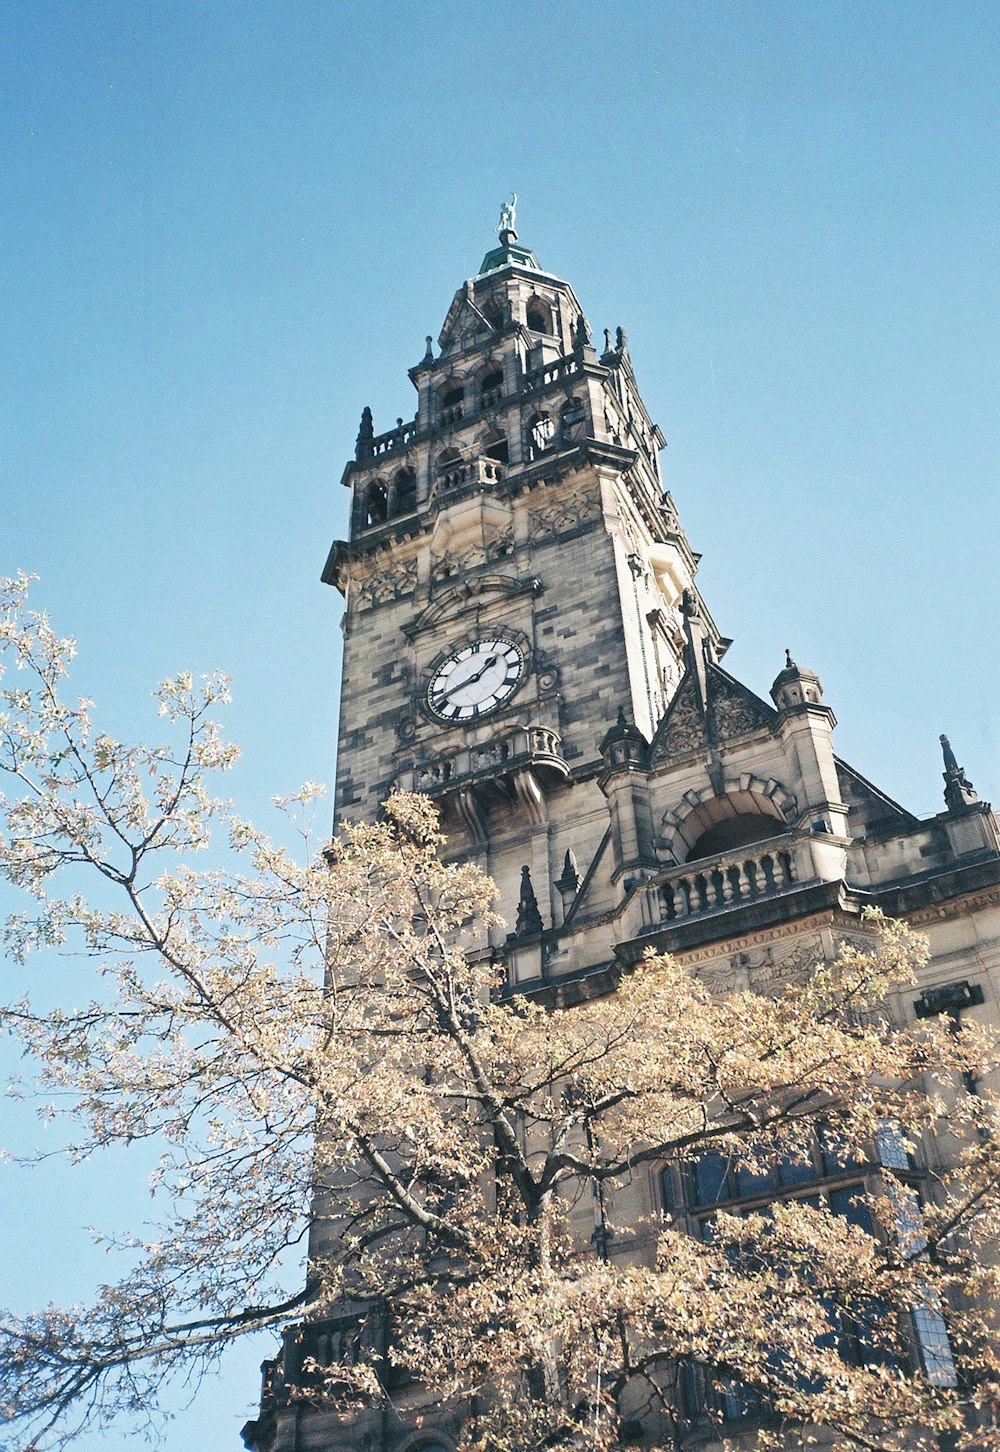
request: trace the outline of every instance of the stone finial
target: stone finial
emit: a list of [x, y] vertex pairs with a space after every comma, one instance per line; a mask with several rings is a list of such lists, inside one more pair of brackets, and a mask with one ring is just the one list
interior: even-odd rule
[[612, 350], [610, 330], [606, 327], [603, 330], [604, 341], [605, 345], [605, 353], [610, 353]]
[[562, 872], [555, 884], [556, 888], [564, 897], [575, 894], [580, 882], [577, 860], [572, 849], [567, 849], [565, 856]]
[[361, 421], [356, 443], [356, 459], [360, 461], [371, 457], [373, 450], [372, 445], [374, 437], [373, 417], [370, 407], [365, 406], [362, 413]]
[[515, 929], [515, 937], [533, 936], [543, 932], [543, 923], [531, 879], [529, 866], [523, 865], [521, 871], [520, 892]]
[[422, 361], [429, 362], [433, 361], [433, 340], [432, 335], [426, 335], [426, 344], [424, 360]]
[[941, 734], [940, 739], [945, 769], [942, 775], [945, 783], [944, 796], [946, 806], [949, 811], [959, 810], [974, 803], [978, 800], [973, 784], [968, 779], [963, 768], [959, 766], [947, 735]]
[[619, 325], [616, 329], [616, 350], [627, 357], [628, 354], [628, 344], [627, 335], [624, 328]]
[[585, 317], [581, 312], [577, 321], [573, 335], [574, 349], [578, 352], [582, 352], [589, 346], [591, 339], [591, 333]]
[[785, 651], [786, 659], [786, 669], [791, 669], [795, 667], [795, 662], [791, 654], [790, 649], [786, 647]]

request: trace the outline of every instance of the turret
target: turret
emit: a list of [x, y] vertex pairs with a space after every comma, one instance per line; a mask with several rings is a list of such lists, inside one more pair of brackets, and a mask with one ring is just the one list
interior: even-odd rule
[[823, 687], [817, 674], [808, 668], [800, 667], [786, 649], [786, 664], [771, 686], [770, 694], [778, 710], [778, 730], [793, 752], [800, 771], [804, 798], [800, 803], [807, 811], [809, 824], [814, 832], [832, 835], [841, 838], [847, 838], [847, 806], [842, 800], [831, 734], [837, 722], [832, 709], [823, 703]]

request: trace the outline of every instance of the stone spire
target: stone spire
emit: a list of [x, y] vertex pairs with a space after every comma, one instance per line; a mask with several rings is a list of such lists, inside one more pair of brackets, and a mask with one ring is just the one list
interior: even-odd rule
[[975, 803], [978, 799], [972, 783], [967, 778], [964, 769], [958, 765], [947, 735], [941, 734], [940, 739], [945, 769], [943, 773], [945, 803], [949, 811], [956, 811]]
[[373, 450], [372, 444], [374, 437], [373, 417], [370, 407], [364, 406], [359, 431], [356, 443], [356, 458], [359, 462], [371, 457]]
[[535, 936], [543, 931], [543, 923], [531, 879], [529, 866], [523, 865], [521, 871], [520, 892], [515, 929], [515, 937]]

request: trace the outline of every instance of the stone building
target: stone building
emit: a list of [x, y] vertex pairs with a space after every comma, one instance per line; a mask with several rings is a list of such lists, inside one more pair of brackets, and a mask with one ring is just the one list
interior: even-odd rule
[[[336, 798], [337, 820], [373, 816], [393, 785], [428, 793], [439, 803], [453, 854], [473, 856], [496, 880], [510, 931], [493, 935], [513, 989], [547, 991], [562, 1005], [608, 990], [615, 972], [655, 945], [719, 988], [773, 989], [862, 929], [859, 913], [869, 903], [906, 917], [930, 938], [932, 955], [919, 991], [898, 1002], [899, 1015], [968, 1012], [996, 1017], [1000, 983], [1000, 831], [944, 739], [944, 811], [921, 821], [835, 754], [833, 714], [816, 673], [788, 657], [765, 698], [724, 668], [726, 645], [698, 591], [697, 562], [660, 473], [661, 434], [639, 394], [624, 330], [596, 346], [575, 292], [520, 245], [510, 215], [476, 276], [457, 290], [438, 339], [409, 373], [418, 397], [415, 418], [378, 434], [367, 409], [342, 483], [352, 491], [350, 537], [332, 547], [322, 578], [344, 596], [344, 656]], [[452, 1452], [456, 1428], [426, 1396], [391, 1418], [342, 1422], [320, 1412], [297, 1413], [281, 1400], [281, 1360], [269, 1369], [261, 1415], [243, 1434], [255, 1452]], [[681, 1194], [653, 1171], [635, 1189], [638, 1218]], [[935, 1375], [947, 1360], [933, 1327], [914, 1327], [914, 1352]], [[314, 1356], [337, 1358], [342, 1329], [328, 1326], [305, 1338]], [[711, 1390], [691, 1390], [692, 1427]], [[814, 1180], [830, 1179], [818, 1152]], [[290, 1337], [285, 1358], [303, 1354]]]

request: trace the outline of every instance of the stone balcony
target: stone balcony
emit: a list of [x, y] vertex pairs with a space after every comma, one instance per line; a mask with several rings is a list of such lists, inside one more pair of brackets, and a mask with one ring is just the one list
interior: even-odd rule
[[558, 732], [543, 726], [519, 726], [504, 737], [477, 744], [469, 744], [455, 751], [412, 766], [398, 775], [395, 783], [398, 788], [438, 797], [462, 788], [473, 776], [479, 781], [502, 780], [524, 769], [531, 769], [547, 780], [569, 781], [569, 768], [561, 754], [561, 741]]
[[432, 501], [441, 502], [444, 497], [493, 488], [503, 480], [505, 471], [503, 463], [484, 454], [469, 459], [457, 461], [442, 468], [435, 479], [431, 492]]
[[633, 885], [633, 894], [625, 909], [631, 933], [646, 934], [705, 923], [717, 915], [750, 908], [827, 883], [844, 882], [847, 864], [846, 843], [837, 838], [797, 830], [723, 853], [661, 870], [653, 877]]
[[469, 744], [454, 751], [414, 765], [398, 774], [393, 785], [396, 789], [419, 792], [438, 800], [446, 813], [453, 811], [477, 838], [485, 834], [485, 815], [492, 805], [519, 802], [531, 815], [541, 821], [541, 802], [548, 789], [571, 782], [570, 768], [561, 753], [560, 734], [544, 726], [518, 726], [500, 738]]

